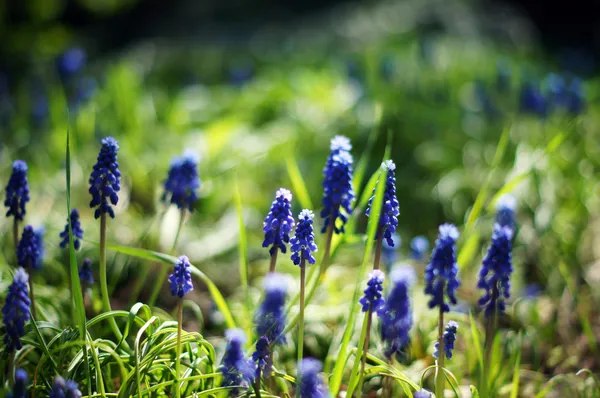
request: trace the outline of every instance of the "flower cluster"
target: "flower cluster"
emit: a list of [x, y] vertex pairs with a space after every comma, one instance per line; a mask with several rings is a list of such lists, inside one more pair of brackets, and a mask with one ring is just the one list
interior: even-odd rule
[[[400, 214], [399, 205], [396, 195], [395, 181], [396, 181], [394, 173], [396, 167], [393, 161], [389, 160], [382, 164], [382, 169], [386, 170], [387, 174], [383, 203], [379, 220], [379, 226], [376, 237], [379, 238], [383, 233], [383, 238], [385, 238], [389, 246], [394, 246], [392, 236], [395, 232], [398, 224], [398, 215]], [[369, 200], [366, 212], [367, 217], [370, 217], [370, 214], [377, 187], [375, 187], [373, 191], [373, 195]]]
[[502, 314], [505, 310], [505, 300], [510, 297], [510, 277], [513, 271], [512, 260], [512, 244], [513, 230], [507, 226], [502, 226], [499, 224], [495, 224], [494, 231], [491, 244], [482, 264], [479, 275], [478, 288], [485, 290], [479, 301], [479, 305], [485, 308], [485, 313], [487, 317], [494, 314]]
[[18, 368], [15, 372], [15, 377], [14, 384], [12, 392], [8, 394], [8, 398], [27, 398], [27, 384], [29, 379], [27, 374], [25, 370]]
[[286, 320], [285, 310], [284, 306], [287, 293], [287, 287], [285, 279], [282, 276], [275, 273], [270, 273], [265, 278], [264, 286], [265, 292], [265, 297], [258, 310], [255, 319], [256, 329], [257, 335], [266, 337], [270, 343], [285, 343], [285, 338], [283, 332]]
[[298, 222], [296, 226], [295, 235], [290, 241], [292, 254], [291, 259], [295, 265], [300, 265], [303, 258], [311, 264], [315, 264], [315, 259], [311, 252], [317, 252], [317, 247], [314, 241], [313, 222], [314, 215], [312, 211], [305, 209], [301, 211], [298, 217]]
[[410, 244], [410, 252], [411, 258], [417, 261], [423, 261], [425, 257], [425, 254], [429, 248], [429, 242], [427, 238], [423, 236], [418, 236], [413, 238]]
[[300, 388], [300, 396], [303, 398], [326, 398], [329, 396], [329, 392], [323, 382], [323, 380], [319, 373], [322, 369], [322, 365], [318, 360], [311, 358], [304, 358], [299, 365], [298, 363], [299, 383], [298, 388]]
[[[227, 339], [227, 347], [218, 371], [223, 375], [222, 386], [226, 387], [235, 386], [239, 386], [248, 387], [254, 378], [254, 374], [251, 365], [246, 358], [244, 352], [243, 348], [246, 338], [243, 331], [239, 329], [231, 329], [226, 331], [225, 335]], [[234, 389], [229, 392], [232, 396], [237, 395], [238, 389]]]
[[394, 268], [390, 274], [391, 290], [386, 298], [384, 307], [379, 311], [381, 337], [385, 347], [385, 355], [390, 358], [404, 348], [409, 342], [409, 333], [413, 322], [410, 307], [410, 303], [409, 290], [415, 279], [415, 275], [414, 271], [410, 266]]
[[384, 305], [384, 299], [382, 298], [383, 284], [385, 278], [384, 273], [380, 270], [374, 270], [369, 274], [369, 278], [367, 283], [367, 287], [364, 291], [364, 295], [359, 301], [362, 306], [362, 311], [365, 312], [370, 310], [377, 313]]
[[78, 398], [82, 397], [82, 393], [79, 391], [77, 383], [71, 380], [66, 380], [59, 376], [55, 376], [52, 386], [52, 389], [49, 394], [49, 398]]
[[267, 337], [261, 336], [257, 341], [255, 348], [255, 350], [252, 355], [252, 362], [255, 363], [255, 377], [260, 379], [261, 374], [266, 377], [270, 376], [272, 372], [272, 366], [273, 366], [270, 348], [270, 343]]
[[[331, 141], [331, 151], [326, 163], [323, 173], [324, 177], [323, 186], [324, 191], [322, 200], [323, 208], [321, 215], [324, 220], [323, 233], [331, 223], [333, 225], [334, 231], [337, 235], [344, 231], [344, 226], [348, 219], [348, 215], [352, 212], [352, 203], [356, 197], [352, 187], [353, 165], [353, 159], [350, 153], [351, 147], [349, 139], [343, 136], [336, 136]], [[336, 222], [338, 218], [342, 221], [339, 228]]]
[[191, 265], [187, 256], [180, 256], [174, 266], [174, 271], [169, 277], [170, 289], [173, 296], [177, 296], [181, 298], [189, 292], [193, 290], [192, 279], [190, 269]]
[[[456, 336], [458, 328], [458, 324], [454, 321], [449, 321], [446, 327], [443, 335], [444, 345], [444, 352], [447, 359], [452, 359], [452, 352], [454, 348], [454, 343], [456, 339]], [[433, 356], [438, 359], [439, 355], [439, 341], [435, 345], [435, 350]]]
[[17, 259], [18, 265], [27, 269], [39, 269], [42, 267], [43, 251], [43, 230], [35, 231], [32, 226], [28, 225], [24, 227], [21, 238], [18, 244], [17, 251]]
[[428, 304], [430, 308], [440, 307], [441, 311], [445, 312], [449, 312], [450, 308], [445, 298], [448, 297], [451, 304], [456, 304], [456, 300], [455, 293], [460, 284], [458, 277], [458, 267], [456, 261], [456, 241], [459, 237], [459, 233], [455, 226], [450, 224], [444, 224], [439, 227], [439, 235], [434, 247], [431, 259], [425, 270], [425, 293], [432, 296]]
[[193, 207], [198, 198], [197, 191], [200, 186], [201, 182], [198, 175], [198, 165], [199, 159], [196, 153], [187, 151], [182, 157], [174, 158], [171, 163], [167, 178], [164, 184], [164, 192], [161, 199], [164, 203], [168, 203], [175, 204], [178, 208], [193, 211]]
[[21, 349], [22, 345], [20, 338], [25, 334], [24, 325], [30, 318], [30, 308], [31, 302], [28, 293], [28, 283], [29, 277], [23, 268], [18, 268], [15, 273], [13, 281], [9, 287], [5, 303], [2, 310], [3, 320], [3, 324], [5, 325], [6, 333], [4, 336], [4, 341], [7, 346], [7, 350], [10, 351]]
[[26, 162], [17, 159], [12, 166], [12, 172], [8, 183], [5, 188], [6, 196], [4, 204], [8, 209], [6, 217], [14, 216], [16, 220], [22, 221], [26, 212], [26, 203], [30, 200], [27, 176], [28, 168]]
[[[117, 154], [119, 147], [118, 142], [112, 137], [107, 137], [102, 140], [102, 146], [95, 165], [89, 179], [90, 186], [89, 191], [92, 197], [90, 204], [91, 209], [96, 207], [94, 215], [97, 219], [103, 214], [108, 213], [111, 218], [114, 218], [114, 211], [111, 205], [116, 205], [118, 201], [118, 193], [120, 190], [120, 180], [121, 174], [118, 167]], [[110, 205], [108, 201], [110, 198]]]
[[272, 257], [278, 249], [283, 253], [286, 253], [286, 243], [289, 243], [290, 239], [289, 233], [293, 230], [295, 223], [292, 215], [291, 208], [292, 195], [290, 191], [281, 187], [276, 193], [276, 197], [271, 206], [270, 210], [263, 223], [263, 230], [265, 237], [262, 246], [267, 247], [271, 246], [270, 253]]
[[[74, 208], [71, 212], [69, 217], [73, 233], [73, 238], [74, 246], [75, 250], [79, 250], [81, 246], [80, 239], [83, 239], [83, 234], [84, 232], [81, 226], [80, 219], [79, 211]], [[60, 238], [62, 239], [60, 243], [60, 247], [64, 248], [68, 247], [69, 243], [69, 221], [68, 219], [64, 229], [60, 234]]]
[[413, 393], [413, 398], [432, 398], [432, 393], [424, 389], [422, 389]]
[[83, 49], [79, 48], [71, 48], [67, 50], [56, 59], [56, 64], [59, 75], [63, 80], [67, 80], [79, 73], [86, 63], [86, 54]]
[[513, 230], [515, 229], [516, 223], [515, 219], [516, 199], [511, 195], [502, 195], [498, 200], [496, 207], [496, 223], [503, 227], [506, 226]]
[[92, 268], [91, 261], [89, 258], [85, 258], [80, 268], [79, 269], [79, 276], [81, 283], [89, 285], [92, 285], [94, 282], [94, 280]]

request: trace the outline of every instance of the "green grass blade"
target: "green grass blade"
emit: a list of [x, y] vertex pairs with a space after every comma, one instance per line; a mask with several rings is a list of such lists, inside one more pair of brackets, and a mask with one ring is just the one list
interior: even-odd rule
[[[520, 369], [521, 353], [521, 349], [517, 349], [517, 356], [515, 364], [513, 376], [512, 383], [510, 398], [517, 398], [519, 389], [520, 377]], [[521, 333], [519, 333], [519, 337], [517, 340], [520, 344], [522, 341], [521, 337]]]
[[[236, 324], [227, 304], [219, 289], [209, 277], [192, 264], [190, 269], [191, 273], [203, 281], [206, 285], [217, 307], [224, 317], [227, 328], [235, 328]], [[112, 245], [108, 244], [107, 249], [143, 259], [156, 261], [156, 260], [160, 261], [166, 265], [172, 265], [177, 261], [176, 257], [167, 254], [144, 249], [117, 245]]]
[[245, 228], [242, 200], [238, 181], [236, 177], [235, 186], [235, 191], [234, 196], [239, 228], [239, 245], [238, 249], [240, 278], [243, 298], [244, 302], [244, 326], [247, 336], [252, 336], [252, 321], [251, 317], [252, 309], [252, 304], [250, 301], [248, 281], [247, 241], [246, 226]]
[[475, 321], [471, 312], [469, 312], [469, 319], [471, 331], [471, 335], [473, 340], [473, 343], [477, 357], [477, 359], [479, 366], [480, 372], [482, 372], [484, 368], [483, 365], [483, 353], [480, 340], [479, 332], [476, 325]]
[[301, 172], [298, 165], [295, 157], [291, 151], [286, 157], [286, 166], [290, 180], [292, 185], [293, 193], [297, 198], [302, 208], [310, 209], [314, 209], [310, 196]]
[[356, 165], [352, 182], [354, 191], [358, 193], [362, 184], [373, 149], [379, 135], [380, 126], [379, 122], [382, 114], [381, 105], [375, 103], [376, 120], [370, 133], [368, 139], [367, 144], [359, 160]]
[[[79, 330], [80, 335], [82, 339], [86, 340], [87, 333], [85, 311], [84, 301], [79, 276], [77, 260], [75, 252], [73, 234], [69, 232], [69, 258], [71, 286], [71, 301], [74, 308], [74, 314]], [[71, 218], [70, 219], [71, 207], [71, 163], [70, 140], [70, 130], [67, 126], [66, 143], [66, 193], [67, 215], [69, 230], [72, 231]], [[86, 375], [90, 381], [90, 367], [87, 352], [88, 348], [86, 343], [84, 349]], [[91, 394], [91, 383], [87, 382], [88, 394]]]
[[[367, 229], [367, 240], [364, 254], [361, 266], [357, 274], [357, 280], [354, 291], [349, 314], [338, 355], [345, 356], [351, 339], [359, 303], [358, 302], [359, 296], [361, 289], [361, 282], [365, 277], [368, 261], [370, 260], [376, 233], [378, 226], [385, 188], [386, 170], [381, 168], [374, 173], [379, 174], [381, 183], [377, 185], [370, 220]], [[337, 395], [340, 388], [344, 370], [344, 361], [337, 361], [332, 372], [330, 384], [330, 390], [333, 396]], [[388, 143], [383, 160], [388, 159], [390, 152], [390, 146]]]

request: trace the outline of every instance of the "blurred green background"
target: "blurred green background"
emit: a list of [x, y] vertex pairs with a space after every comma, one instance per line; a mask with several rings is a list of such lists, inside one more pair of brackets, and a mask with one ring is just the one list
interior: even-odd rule
[[[386, 143], [391, 145], [401, 209], [399, 259], [407, 257], [410, 239], [421, 234], [434, 241], [439, 223], [452, 222], [460, 226], [461, 309], [473, 308], [477, 300], [476, 273], [491, 236], [495, 200], [501, 193], [512, 193], [518, 200], [518, 229], [514, 252], [514, 305], [503, 325], [514, 333], [523, 331], [523, 363], [540, 383], [553, 375], [585, 368], [600, 369], [597, 343], [600, 330], [599, 193], [598, 81], [594, 76], [577, 76], [577, 64], [569, 70], [539, 48], [528, 22], [508, 8], [498, 19], [467, 2], [377, 2], [340, 5], [294, 20], [286, 26], [251, 24], [245, 28], [208, 32], [210, 26], [193, 26], [186, 19], [168, 35], [123, 37], [121, 43], [102, 18], [118, 18], [132, 8], [137, 1], [78, 1], [76, 6], [60, 0], [36, 1], [17, 6], [4, 2], [0, 12], [3, 61], [0, 65], [0, 181], [7, 182], [13, 159], [28, 161], [31, 195], [26, 222], [46, 229], [46, 266], [38, 277], [49, 285], [40, 293], [59, 320], [65, 304], [54, 299], [67, 282], [67, 254], [57, 247], [66, 216], [64, 155], [66, 132], [70, 128], [73, 145], [72, 205], [81, 210], [87, 240], [98, 240], [98, 229], [88, 206], [87, 181], [103, 136], [111, 135], [119, 140], [123, 184], [115, 221], [109, 223], [109, 242], [167, 252], [175, 235], [178, 213], [158, 202], [170, 159], [191, 147], [200, 154], [201, 198], [182, 231], [178, 252], [189, 256], [223, 290], [235, 311], [242, 311], [237, 295], [239, 230], [233, 197], [236, 183], [241, 193], [246, 227], [251, 278], [256, 281], [266, 270], [268, 257], [262, 246], [262, 221], [279, 186], [293, 190], [295, 215], [304, 205], [320, 211], [322, 172], [331, 138], [339, 133], [352, 139], [354, 160], [368, 162], [366, 182], [380, 164]], [[362, 253], [366, 217], [357, 212], [358, 234], [347, 237], [337, 254], [325, 289], [319, 293], [308, 330], [308, 350], [323, 358], [345, 309]], [[143, 300], [150, 293], [136, 282], [142, 268], [153, 265], [111, 253], [109, 270], [115, 308], [129, 308], [133, 287]], [[202, 312], [189, 328], [203, 328], [218, 335], [224, 326], [203, 286], [193, 294]], [[425, 360], [434, 320], [417, 315], [417, 359]], [[9, 263], [13, 257], [9, 222], [0, 223], [2, 253]], [[87, 19], [74, 24], [75, 8], [87, 10]], [[284, 258], [280, 269], [296, 275], [292, 262]], [[80, 257], [95, 254], [95, 246], [86, 242]], [[167, 308], [172, 304], [165, 296], [160, 303]]]

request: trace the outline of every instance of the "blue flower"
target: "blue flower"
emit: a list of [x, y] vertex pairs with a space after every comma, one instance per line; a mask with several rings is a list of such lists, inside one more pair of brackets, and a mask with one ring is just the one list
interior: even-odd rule
[[27, 392], [28, 376], [25, 370], [18, 368], [15, 372], [15, 379], [13, 388], [12, 392], [8, 394], [8, 398], [28, 398]]
[[525, 113], [529, 113], [537, 115], [541, 117], [546, 117], [548, 110], [548, 105], [547, 100], [542, 93], [537, 85], [528, 82], [523, 84], [521, 88], [520, 99], [520, 105], [521, 111]]
[[276, 197], [271, 206], [270, 210], [263, 223], [263, 231], [265, 234], [265, 238], [262, 244], [263, 247], [271, 247], [269, 251], [272, 257], [278, 249], [283, 253], [286, 253], [286, 243], [289, 243], [290, 239], [289, 233], [293, 230], [295, 223], [292, 215], [291, 208], [292, 195], [290, 191], [281, 187], [276, 193]]
[[455, 293], [460, 284], [458, 277], [458, 267], [456, 261], [456, 250], [455, 243], [459, 236], [459, 232], [453, 224], [444, 224], [439, 227], [439, 236], [435, 243], [430, 261], [425, 270], [425, 293], [432, 296], [428, 304], [430, 308], [439, 307], [444, 312], [449, 312], [450, 308], [445, 299], [447, 296], [451, 304], [456, 304], [456, 300]]
[[94, 282], [93, 272], [92, 268], [91, 261], [89, 258], [85, 258], [80, 268], [79, 269], [79, 274], [80, 282], [88, 285], [92, 285]]
[[[328, 157], [323, 173], [324, 177], [323, 186], [324, 192], [322, 202], [324, 208], [321, 212], [321, 217], [324, 218], [324, 225], [322, 231], [324, 233], [331, 222], [336, 234], [344, 232], [344, 225], [348, 221], [348, 217], [352, 211], [352, 203], [356, 197], [352, 187], [353, 159], [350, 153], [351, 147], [349, 139], [343, 136], [336, 136], [331, 141], [331, 151]], [[336, 223], [339, 218], [341, 221], [341, 227]]]
[[67, 50], [56, 59], [58, 73], [62, 79], [67, 80], [75, 75], [85, 66], [86, 62], [86, 54], [83, 49], [79, 48], [72, 48]]
[[503, 227], [495, 223], [491, 244], [482, 264], [479, 275], [478, 288], [484, 290], [483, 296], [479, 299], [479, 305], [485, 309], [486, 317], [495, 314], [493, 313], [502, 314], [505, 310], [505, 300], [510, 297], [510, 277], [513, 271], [512, 260], [512, 244], [513, 230], [506, 226]]
[[327, 398], [329, 394], [327, 387], [326, 387], [320, 374], [319, 374], [322, 369], [322, 365], [320, 361], [312, 358], [304, 358], [299, 365], [298, 363], [299, 382], [297, 388], [300, 388], [300, 396], [303, 398]]
[[252, 363], [255, 364], [255, 378], [260, 378], [261, 374], [266, 377], [270, 376], [272, 372], [272, 366], [273, 366], [271, 354], [270, 343], [268, 338], [262, 335], [257, 341], [255, 348], [255, 350], [252, 355]]
[[193, 207], [198, 198], [197, 191], [200, 186], [201, 182], [198, 176], [198, 166], [199, 158], [197, 154], [187, 150], [182, 157], [174, 158], [171, 163], [167, 178], [164, 184], [164, 192], [161, 199], [164, 203], [168, 203], [175, 204], [178, 208], [193, 211]]
[[495, 222], [501, 226], [506, 226], [514, 230], [516, 225], [515, 216], [516, 203], [516, 199], [512, 195], [506, 194], [500, 197], [497, 202], [496, 207], [496, 220]]
[[66, 380], [59, 376], [55, 376], [52, 386], [52, 389], [49, 394], [49, 398], [78, 398], [82, 397], [82, 393], [79, 391], [77, 383], [71, 380]]
[[[225, 334], [227, 341], [227, 345], [219, 371], [223, 377], [221, 384], [223, 387], [240, 386], [246, 388], [252, 383], [254, 374], [253, 370], [244, 353], [243, 346], [246, 340], [246, 337], [243, 331], [239, 329], [228, 329]], [[230, 396], [235, 396], [238, 392], [238, 388], [230, 390]]]
[[384, 299], [382, 298], [383, 284], [385, 278], [384, 273], [380, 270], [374, 270], [369, 274], [369, 278], [367, 283], [367, 287], [364, 291], [364, 295], [359, 301], [362, 306], [362, 311], [366, 313], [370, 309], [374, 312], [378, 312], [384, 305]]
[[8, 183], [5, 189], [6, 193], [6, 197], [4, 204], [8, 209], [6, 217], [14, 216], [18, 220], [22, 221], [24, 216], [26, 213], [26, 203], [30, 201], [27, 174], [28, 168], [26, 162], [17, 159], [12, 166], [12, 172]]
[[170, 289], [173, 296], [177, 296], [181, 298], [189, 292], [193, 290], [192, 278], [190, 270], [191, 265], [187, 256], [180, 256], [174, 266], [174, 271], [169, 277]]
[[[444, 345], [444, 349], [445, 355], [447, 359], [452, 359], [452, 352], [454, 348], [454, 343], [456, 339], [456, 336], [458, 328], [458, 324], [454, 321], [449, 321], [446, 327], [443, 335]], [[438, 359], [439, 354], [438, 350], [439, 346], [439, 342], [435, 344], [435, 350], [433, 356]]]
[[432, 393], [422, 388], [422, 389], [413, 393], [413, 398], [432, 398]]
[[102, 214], [108, 213], [111, 218], [114, 218], [114, 212], [111, 205], [107, 202], [109, 198], [112, 205], [116, 205], [118, 201], [118, 193], [120, 190], [120, 180], [121, 174], [118, 167], [117, 154], [119, 147], [118, 143], [113, 137], [107, 137], [102, 140], [102, 146], [95, 165], [89, 179], [90, 186], [89, 191], [92, 197], [90, 204], [90, 208], [96, 208], [94, 215], [97, 220]]
[[17, 260], [19, 266], [28, 269], [39, 269], [42, 267], [43, 251], [43, 240], [41, 234], [44, 230], [39, 230], [42, 232], [36, 232], [31, 225], [27, 225], [23, 230], [21, 238], [19, 241], [17, 249]]
[[392, 265], [396, 262], [397, 254], [397, 250], [402, 243], [402, 239], [398, 234], [394, 233], [392, 236], [392, 242], [395, 244], [391, 247], [385, 239], [382, 245], [382, 250], [383, 260], [386, 267], [386, 272], [390, 270]]
[[285, 326], [286, 318], [285, 310], [284, 306], [287, 293], [287, 287], [285, 279], [280, 275], [276, 273], [270, 273], [265, 278], [264, 286], [265, 292], [265, 297], [259, 308], [255, 317], [256, 330], [257, 336], [265, 336], [269, 342], [274, 344], [279, 343], [284, 343], [286, 340], [283, 331]]
[[409, 333], [413, 322], [410, 303], [409, 290], [415, 279], [415, 275], [414, 271], [410, 266], [394, 268], [390, 276], [390, 291], [386, 297], [385, 304], [379, 311], [381, 336], [385, 349], [385, 355], [389, 358], [398, 353], [409, 343]]
[[427, 238], [423, 236], [418, 236], [413, 238], [410, 245], [411, 251], [411, 258], [417, 261], [423, 261], [425, 257], [425, 254], [429, 248], [429, 242]]
[[[399, 207], [399, 203], [396, 197], [395, 178], [394, 172], [396, 167], [393, 161], [387, 160], [382, 165], [382, 169], [387, 170], [386, 184], [379, 222], [379, 226], [376, 237], [378, 239], [381, 233], [387, 241], [388, 245], [393, 247], [394, 243], [392, 238], [392, 234], [395, 233], [398, 222], [397, 218], [400, 213]], [[377, 187], [375, 187], [373, 191], [373, 195], [369, 200], [366, 212], [367, 217], [370, 217], [370, 212]]]
[[313, 212], [307, 209], [303, 209], [298, 216], [298, 222], [296, 226], [295, 236], [290, 240], [292, 253], [291, 258], [295, 265], [301, 265], [301, 259], [303, 258], [311, 264], [315, 264], [315, 259], [311, 252], [317, 252], [317, 247], [314, 241], [313, 220], [314, 216]]
[[[74, 246], [75, 250], [79, 250], [81, 246], [80, 239], [83, 239], [83, 234], [84, 232], [81, 226], [80, 220], [80, 216], [78, 210], [74, 208], [71, 212], [70, 217], [71, 226], [72, 226]], [[68, 219], [64, 229], [60, 234], [60, 238], [62, 239], [60, 243], [60, 247], [64, 248], [68, 247], [69, 243], [69, 224]]]
[[7, 351], [18, 350], [22, 348], [22, 344], [20, 338], [25, 334], [24, 325], [30, 318], [30, 306], [31, 302], [28, 293], [28, 283], [29, 277], [23, 268], [19, 268], [15, 271], [13, 282], [9, 287], [5, 303], [2, 310], [3, 318], [3, 322], [5, 326], [6, 332], [4, 336], [4, 341], [7, 346]]

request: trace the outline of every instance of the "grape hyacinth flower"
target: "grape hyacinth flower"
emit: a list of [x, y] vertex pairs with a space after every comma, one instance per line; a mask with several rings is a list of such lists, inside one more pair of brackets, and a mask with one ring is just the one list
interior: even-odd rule
[[424, 389], [422, 389], [413, 393], [413, 398], [432, 398], [432, 393]]
[[446, 296], [452, 304], [456, 304], [456, 300], [455, 293], [460, 284], [458, 277], [458, 267], [456, 261], [456, 250], [455, 243], [459, 236], [459, 232], [453, 224], [444, 224], [439, 227], [439, 236], [435, 243], [431, 259], [425, 270], [425, 294], [432, 295], [428, 304], [430, 308], [439, 307], [442, 312], [449, 312], [450, 308], [446, 300]]
[[300, 212], [298, 218], [298, 222], [296, 226], [295, 235], [290, 241], [292, 254], [291, 259], [295, 265], [300, 265], [302, 257], [311, 264], [315, 264], [315, 259], [311, 252], [317, 252], [317, 247], [314, 241], [313, 222], [314, 215], [312, 211], [305, 209]]
[[276, 193], [276, 197], [271, 206], [270, 210], [263, 223], [263, 230], [265, 234], [265, 238], [262, 244], [263, 247], [271, 247], [269, 251], [273, 258], [280, 249], [282, 253], [286, 253], [286, 243], [289, 243], [290, 239], [289, 233], [293, 230], [295, 224], [291, 209], [292, 193], [288, 190], [284, 188], [280, 188]]
[[514, 196], [507, 194], [500, 196], [496, 205], [496, 223], [503, 227], [506, 226], [514, 231], [516, 224], [515, 218], [516, 200]]
[[[79, 250], [81, 246], [80, 239], [83, 239], [83, 234], [84, 232], [81, 226], [80, 219], [79, 211], [74, 208], [71, 212], [69, 217], [73, 233], [73, 238], [74, 246], [75, 250]], [[68, 219], [64, 229], [60, 234], [60, 238], [62, 239], [60, 243], [60, 247], [64, 248], [68, 247], [69, 243], [69, 221]]]
[[59, 376], [55, 376], [52, 386], [52, 389], [49, 394], [49, 398], [78, 398], [82, 397], [82, 393], [78, 390], [78, 384], [72, 380], [66, 380]]
[[6, 197], [3, 205], [8, 208], [6, 215], [6, 217], [14, 216], [16, 221], [22, 221], [26, 212], [26, 204], [30, 199], [27, 175], [28, 167], [25, 161], [17, 160], [13, 162], [11, 175], [8, 183], [5, 188], [6, 193]]
[[[395, 183], [396, 181], [394, 173], [396, 166], [392, 160], [387, 160], [381, 166], [387, 173], [385, 190], [379, 222], [379, 227], [376, 236], [378, 240], [381, 236], [385, 238], [389, 246], [394, 246], [392, 235], [395, 233], [398, 222], [397, 218], [400, 213], [399, 207], [399, 203], [396, 196], [396, 192]], [[369, 200], [366, 212], [367, 217], [370, 217], [370, 213], [377, 188], [375, 187], [373, 191], [373, 195]]]
[[79, 269], [79, 276], [81, 283], [85, 284], [89, 286], [93, 284], [94, 280], [92, 268], [91, 261], [89, 258], [85, 258], [80, 268]]
[[29, 270], [36, 270], [42, 268], [43, 245], [43, 241], [41, 238], [41, 234], [36, 232], [31, 225], [27, 225], [23, 230], [23, 232], [17, 248], [17, 262], [19, 266]]
[[369, 274], [369, 278], [367, 283], [367, 287], [364, 291], [364, 295], [359, 301], [362, 306], [362, 312], [366, 312], [370, 310], [373, 312], [379, 312], [384, 305], [384, 299], [382, 298], [383, 284], [385, 277], [384, 273], [380, 270], [374, 270]]
[[[95, 165], [89, 179], [90, 186], [89, 191], [92, 197], [90, 204], [90, 208], [96, 208], [94, 215], [97, 220], [102, 215], [108, 213], [111, 218], [114, 218], [114, 211], [111, 205], [116, 205], [118, 201], [118, 193], [120, 190], [120, 179], [121, 175], [117, 158], [117, 153], [119, 149], [118, 141], [111, 137], [107, 137], [102, 140], [102, 146]], [[108, 201], [110, 198], [110, 205]]]
[[413, 322], [411, 310], [409, 292], [411, 287], [415, 280], [415, 274], [413, 268], [406, 266], [394, 268], [390, 275], [390, 291], [386, 297], [385, 304], [379, 312], [381, 337], [385, 348], [384, 353], [388, 359], [402, 350], [409, 342], [409, 334]]
[[[331, 141], [330, 147], [331, 151], [326, 163], [323, 173], [324, 177], [323, 185], [324, 191], [322, 202], [324, 208], [321, 212], [321, 216], [324, 220], [322, 232], [326, 231], [331, 223], [333, 230], [336, 234], [343, 233], [345, 224], [352, 211], [352, 203], [355, 199], [355, 194], [352, 187], [353, 167], [353, 158], [349, 151], [352, 147], [349, 139], [343, 136], [336, 136]], [[341, 226], [336, 225], [337, 219], [341, 219]]]
[[265, 297], [259, 308], [255, 318], [256, 332], [258, 336], [265, 336], [271, 344], [285, 343], [286, 339], [282, 333], [284, 329], [286, 320], [285, 310], [284, 306], [287, 293], [287, 288], [286, 281], [281, 275], [274, 273], [269, 273], [265, 278], [264, 286], [265, 292]]
[[15, 377], [14, 384], [12, 392], [8, 394], [7, 398], [28, 398], [27, 389], [27, 384], [29, 379], [27, 374], [25, 370], [18, 368], [15, 372]]
[[63, 80], [67, 80], [76, 75], [85, 66], [86, 62], [86, 54], [83, 49], [79, 48], [72, 48], [67, 50], [57, 58], [56, 63], [57, 68], [59, 75]]
[[510, 277], [513, 271], [512, 260], [512, 244], [513, 230], [506, 226], [501, 226], [495, 223], [491, 244], [482, 264], [479, 275], [478, 288], [485, 290], [479, 301], [479, 305], [485, 309], [486, 316], [505, 313], [505, 300], [510, 297]]
[[520, 98], [520, 107], [522, 112], [527, 113], [533, 114], [542, 117], [546, 117], [548, 110], [548, 102], [537, 85], [530, 82], [527, 82], [522, 85], [521, 89]]
[[410, 245], [410, 250], [411, 248], [410, 254], [411, 258], [417, 261], [423, 261], [425, 258], [425, 254], [429, 248], [429, 242], [427, 238], [423, 236], [418, 236], [413, 238]]
[[191, 265], [187, 256], [180, 256], [174, 266], [174, 271], [169, 277], [170, 288], [172, 295], [181, 298], [189, 292], [193, 290], [192, 279], [190, 269], [189, 269]]
[[[219, 371], [223, 377], [221, 385], [224, 387], [241, 386], [246, 388], [251, 384], [254, 377], [253, 370], [244, 353], [243, 346], [246, 340], [246, 337], [243, 331], [239, 329], [228, 329], [225, 334], [227, 341], [227, 345]], [[229, 396], [236, 396], [238, 393], [238, 389], [232, 389]]]
[[15, 271], [13, 282], [9, 287], [5, 303], [2, 310], [3, 320], [3, 324], [5, 325], [6, 333], [4, 336], [4, 341], [7, 346], [7, 351], [19, 350], [23, 347], [20, 339], [25, 333], [24, 328], [25, 323], [30, 320], [30, 309], [31, 301], [28, 294], [28, 283], [29, 277], [23, 268], [19, 268]]
[[171, 162], [166, 181], [164, 183], [164, 192], [161, 198], [162, 202], [176, 205], [180, 209], [186, 209], [191, 212], [198, 198], [197, 191], [201, 184], [198, 174], [198, 166], [199, 158], [197, 154], [191, 151], [187, 151], [180, 157], [174, 158]]
[[[454, 343], [456, 339], [456, 336], [458, 328], [458, 324], [454, 321], [449, 321], [447, 325], [443, 336], [444, 342], [443, 346], [445, 355], [447, 359], [452, 359], [452, 352], [454, 348]], [[439, 343], [436, 343], [434, 352], [433, 356], [438, 359], [439, 353]]]
[[327, 387], [326, 387], [320, 374], [319, 374], [322, 369], [322, 364], [318, 360], [311, 358], [306, 358], [298, 365], [299, 380], [298, 387], [300, 390], [299, 396], [303, 398], [327, 398], [329, 394]]
[[252, 355], [252, 362], [255, 363], [255, 373], [254, 377], [260, 380], [261, 374], [266, 377], [270, 376], [272, 372], [272, 366], [273, 366], [270, 349], [270, 344], [268, 338], [262, 335], [257, 341], [255, 348], [255, 350]]

